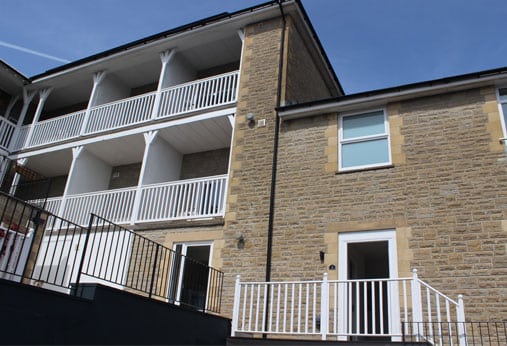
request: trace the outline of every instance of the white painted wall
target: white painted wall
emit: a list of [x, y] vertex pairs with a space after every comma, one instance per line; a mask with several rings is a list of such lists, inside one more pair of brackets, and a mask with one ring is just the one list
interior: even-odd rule
[[111, 74], [107, 74], [103, 81], [97, 86], [96, 94], [92, 102], [91, 107], [95, 106], [118, 100], [129, 97], [130, 95], [130, 88], [122, 83], [118, 78]]
[[162, 88], [165, 88], [193, 80], [196, 78], [196, 72], [194, 68], [179, 55], [176, 53], [175, 55], [168, 64], [168, 65], [162, 80]]
[[[120, 289], [127, 283], [133, 237], [127, 231], [99, 231], [90, 233], [88, 244], [83, 263], [83, 274], [79, 282], [86, 283], [99, 283]], [[86, 234], [77, 234], [61, 235], [57, 236], [56, 234], [44, 236], [41, 243], [34, 271], [34, 277], [50, 283], [42, 286], [46, 288], [69, 293], [66, 289], [57, 287], [51, 284], [66, 286], [77, 281], [79, 266], [74, 264], [82, 257]], [[64, 254], [61, 258], [60, 254]]]
[[150, 145], [145, 164], [145, 170], [142, 182], [143, 185], [148, 184], [165, 182], [179, 180], [180, 173], [183, 155], [175, 149], [163, 139], [157, 136]]
[[76, 160], [74, 167], [68, 178], [68, 182], [67, 195], [90, 192], [103, 190], [107, 190], [112, 170], [112, 167], [108, 164], [88, 151], [84, 148], [80, 155]]

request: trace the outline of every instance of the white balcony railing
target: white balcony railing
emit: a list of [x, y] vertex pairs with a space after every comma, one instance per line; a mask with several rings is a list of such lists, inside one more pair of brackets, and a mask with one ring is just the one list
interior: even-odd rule
[[[21, 127], [12, 147], [15, 150], [56, 143], [86, 135], [99, 133], [137, 124], [145, 123], [153, 120], [154, 106], [159, 108], [155, 110], [156, 118], [166, 118], [194, 111], [199, 111], [236, 102], [239, 71], [224, 74], [190, 82], [161, 90], [159, 96], [154, 92], [141, 95], [90, 108], [88, 112], [84, 110]], [[15, 125], [4, 119], [0, 125], [0, 146], [8, 147], [13, 135]], [[161, 102], [155, 102], [158, 96]], [[29, 134], [33, 125], [31, 136]]]
[[154, 101], [156, 96], [156, 92], [153, 92], [122, 100], [91, 108], [89, 118], [85, 130], [85, 134], [95, 133], [111, 129], [121, 128], [126, 126], [144, 122], [150, 120], [153, 108]]
[[466, 345], [465, 319], [464, 306], [461, 296], [455, 301], [436, 290], [418, 278], [416, 269], [412, 278], [347, 280], [328, 280], [325, 273], [323, 280], [308, 281], [266, 282], [241, 282], [238, 274], [236, 281], [233, 310], [232, 329], [232, 336], [243, 333], [286, 335], [295, 335], [301, 338], [320, 335], [324, 341], [331, 336], [344, 341], [351, 337], [391, 337], [395, 341], [401, 341], [402, 335], [410, 335], [412, 340], [433, 345], [441, 345], [449, 335], [458, 340], [457, 345], [462, 346]]
[[62, 200], [62, 197], [54, 197], [52, 198], [44, 199], [30, 200], [29, 203], [43, 209], [48, 211], [53, 214], [57, 215], [59, 212]]
[[208, 178], [193, 179], [168, 183], [148, 185], [141, 188], [141, 200], [138, 218], [139, 222], [197, 218], [211, 217], [223, 215], [224, 209], [224, 200], [227, 175]]
[[103, 217], [116, 223], [128, 223], [131, 219], [135, 199], [136, 187], [94, 192], [67, 196], [64, 202], [64, 210], [62, 214], [63, 218], [80, 225], [88, 225], [90, 214], [93, 213]]
[[158, 115], [161, 118], [204, 109], [217, 106], [228, 104], [236, 101], [237, 85], [239, 73], [236, 71], [221, 75], [199, 80], [168, 88], [161, 91], [161, 100]]
[[62, 197], [51, 198], [45, 200], [31, 200], [30, 203], [41, 207], [58, 216], [63, 203], [62, 217], [72, 222], [87, 227], [91, 212], [115, 223], [146, 222], [176, 220], [222, 216], [224, 212], [225, 190], [228, 175], [221, 175], [212, 177], [193, 179], [157, 184], [146, 185], [140, 188], [139, 209], [134, 208], [136, 197], [137, 187], [92, 192], [67, 196], [64, 201]]
[[16, 125], [10, 121], [5, 118], [1, 117], [0, 118], [0, 148], [8, 150], [7, 149], [9, 148], [16, 126]]

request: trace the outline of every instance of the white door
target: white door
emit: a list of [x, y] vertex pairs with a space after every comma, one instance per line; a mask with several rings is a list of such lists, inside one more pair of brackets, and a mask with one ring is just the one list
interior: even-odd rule
[[191, 243], [176, 243], [173, 247], [174, 254], [172, 262], [168, 296], [170, 301], [179, 304], [191, 306], [203, 310], [206, 308], [206, 302], [209, 280], [209, 266], [211, 262], [212, 254], [212, 246], [211, 242], [195, 242]]
[[[398, 295], [398, 282], [384, 279], [398, 279], [396, 240], [396, 232], [392, 230], [379, 230], [377, 231], [350, 232], [339, 234], [339, 281], [344, 282], [339, 285], [338, 299], [341, 304], [338, 332], [341, 336], [339, 340], [346, 340], [352, 336], [356, 337], [361, 336], [370, 338], [378, 336], [400, 335], [401, 329]], [[398, 341], [399, 337], [395, 336], [392, 341]]]

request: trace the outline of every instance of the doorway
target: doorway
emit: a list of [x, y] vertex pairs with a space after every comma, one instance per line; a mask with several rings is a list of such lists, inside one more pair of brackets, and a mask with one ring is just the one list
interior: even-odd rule
[[178, 243], [173, 246], [173, 255], [170, 278], [168, 300], [177, 304], [190, 306], [199, 310], [206, 310], [206, 305], [209, 276], [209, 269], [212, 253], [212, 246], [210, 242], [204, 243]]
[[343, 305], [342, 311], [340, 315], [340, 334], [343, 334], [341, 339], [359, 340], [363, 339], [374, 340], [381, 340], [390, 335], [397, 334], [400, 330], [398, 292], [397, 282], [386, 280], [397, 278], [396, 234], [394, 230], [382, 230], [378, 231], [354, 232], [339, 234], [339, 279], [342, 283], [339, 292], [339, 298]]

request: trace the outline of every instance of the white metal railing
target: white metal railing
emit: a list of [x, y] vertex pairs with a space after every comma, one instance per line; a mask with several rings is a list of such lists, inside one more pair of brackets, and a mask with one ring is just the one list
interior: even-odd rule
[[[45, 204], [44, 208], [53, 214], [58, 215], [74, 223], [84, 226], [88, 226], [90, 212], [116, 223], [145, 222], [214, 217], [223, 215], [225, 203], [225, 189], [228, 175], [210, 177], [185, 180], [142, 186], [139, 190], [139, 208], [137, 212], [134, 207], [136, 199], [137, 187], [133, 187], [71, 195], [64, 197], [50, 198], [46, 200], [31, 200], [30, 203], [41, 207]], [[133, 213], [137, 213], [133, 219]], [[63, 211], [59, 211], [63, 206]]]
[[7, 119], [2, 117], [0, 117], [0, 148], [7, 149], [9, 148], [14, 132], [16, 128], [16, 124], [13, 123]]
[[109, 103], [91, 108], [84, 133], [88, 134], [100, 132], [105, 130], [119, 128], [147, 121], [151, 119], [151, 115], [156, 94], [155, 92], [145, 94]]
[[31, 125], [27, 125], [20, 127], [19, 131], [16, 136], [17, 137], [12, 139], [14, 140], [13, 146], [13, 150], [19, 150], [25, 147], [26, 142], [31, 126]]
[[236, 101], [237, 93], [239, 71], [232, 72], [191, 82], [168, 88], [161, 91], [161, 98], [158, 113], [159, 118], [171, 116], [187, 112], [228, 104]]
[[225, 190], [227, 175], [194, 179], [158, 184], [146, 185], [141, 188], [140, 208], [137, 220], [141, 222], [177, 219], [184, 219], [208, 217], [223, 215], [224, 210]]
[[38, 122], [33, 125], [33, 132], [29, 139], [29, 143], [24, 143], [26, 147], [30, 147], [52, 143], [70, 139], [79, 136], [81, 127], [83, 122], [86, 110], [75, 112], [67, 115]]
[[62, 200], [62, 197], [52, 197], [54, 198], [41, 199], [33, 200], [29, 200], [28, 203], [35, 205], [53, 214], [58, 215], [60, 208]]
[[[233, 103], [237, 101], [237, 94], [239, 71], [235, 71], [224, 74], [186, 83], [161, 90], [159, 95], [154, 92], [116, 101], [77, 112], [35, 123], [34, 125], [27, 125], [20, 128], [12, 148], [15, 150], [59, 142], [77, 137], [150, 121], [154, 112], [158, 119]], [[5, 119], [0, 125], [0, 148], [3, 144], [6, 148], [12, 139], [15, 125]], [[29, 136], [31, 127], [34, 131]], [[158, 98], [159, 102], [155, 102]]]
[[[342, 341], [354, 336], [373, 337], [379, 336], [392, 337], [394, 341], [401, 341], [402, 336], [411, 332], [417, 341], [424, 341], [434, 345], [440, 345], [443, 341], [444, 335], [457, 335], [460, 346], [466, 345], [465, 331], [463, 327], [465, 319], [463, 302], [461, 296], [455, 301], [447, 297], [419, 279], [415, 270], [412, 278], [348, 280], [328, 280], [325, 273], [323, 280], [275, 282], [241, 282], [239, 275], [236, 279], [232, 323], [232, 337], [239, 333], [251, 333], [308, 336], [321, 335], [324, 341], [331, 335]], [[423, 328], [421, 323], [435, 321], [436, 330], [429, 328], [427, 323]], [[402, 322], [409, 322], [404, 324], [405, 330], [402, 331]], [[410, 323], [414, 324], [409, 328]]]
[[90, 214], [93, 213], [101, 216], [116, 223], [125, 223], [129, 222], [132, 214], [136, 190], [136, 186], [127, 188], [104, 191], [99, 191], [88, 193], [67, 196], [63, 202], [64, 206], [62, 217], [75, 223], [81, 225], [88, 225]]

